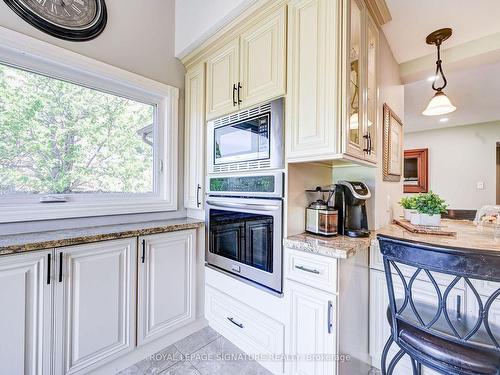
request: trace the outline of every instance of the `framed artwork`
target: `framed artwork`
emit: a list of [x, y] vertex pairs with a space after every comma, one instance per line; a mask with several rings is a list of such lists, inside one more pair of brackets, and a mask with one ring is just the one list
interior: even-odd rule
[[385, 181], [400, 182], [403, 168], [403, 123], [388, 105], [384, 102], [383, 109], [383, 180]]
[[405, 150], [404, 153], [404, 193], [421, 193], [428, 192], [428, 149], [412, 149], [410, 150]]

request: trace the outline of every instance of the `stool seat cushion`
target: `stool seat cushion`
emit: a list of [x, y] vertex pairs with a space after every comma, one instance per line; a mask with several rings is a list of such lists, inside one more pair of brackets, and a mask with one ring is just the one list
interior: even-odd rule
[[462, 371], [466, 373], [496, 375], [500, 374], [500, 355], [495, 351], [484, 349], [473, 348], [437, 337], [413, 326], [404, 323], [400, 324], [399, 337], [399, 344], [406, 349], [413, 351], [417, 351], [427, 357], [433, 362], [441, 362], [442, 365], [455, 367], [457, 372]]

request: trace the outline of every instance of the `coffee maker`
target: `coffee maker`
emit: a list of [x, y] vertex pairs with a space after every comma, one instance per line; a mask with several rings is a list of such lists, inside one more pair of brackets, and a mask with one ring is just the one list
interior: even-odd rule
[[335, 199], [335, 207], [338, 211], [338, 233], [344, 235], [351, 237], [366, 237], [370, 235], [368, 228], [366, 208], [365, 201], [371, 197], [371, 193], [365, 183], [361, 182], [343, 181], [339, 181], [335, 188], [336, 188]]

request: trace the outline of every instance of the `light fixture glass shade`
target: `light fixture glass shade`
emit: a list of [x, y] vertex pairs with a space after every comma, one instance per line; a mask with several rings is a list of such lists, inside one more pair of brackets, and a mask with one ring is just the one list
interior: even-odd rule
[[430, 101], [426, 108], [422, 113], [423, 115], [428, 116], [435, 116], [447, 114], [455, 111], [458, 108], [454, 107], [448, 97], [442, 91], [438, 91], [433, 97]]

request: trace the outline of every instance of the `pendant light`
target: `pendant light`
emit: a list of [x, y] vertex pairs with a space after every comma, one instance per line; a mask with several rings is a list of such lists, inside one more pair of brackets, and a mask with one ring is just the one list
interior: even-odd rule
[[[452, 28], [444, 28], [435, 31], [427, 36], [426, 41], [427, 44], [436, 45], [437, 51], [436, 71], [432, 87], [436, 92], [435, 94], [428, 104], [426, 109], [421, 113], [426, 116], [435, 116], [447, 114], [455, 111], [456, 107], [452, 105], [450, 100], [442, 90], [446, 87], [447, 81], [442, 69], [442, 63], [440, 53], [440, 47], [443, 41], [447, 40], [452, 34]], [[442, 86], [437, 87], [436, 83], [439, 78], [439, 75], [441, 75], [443, 82]]]

